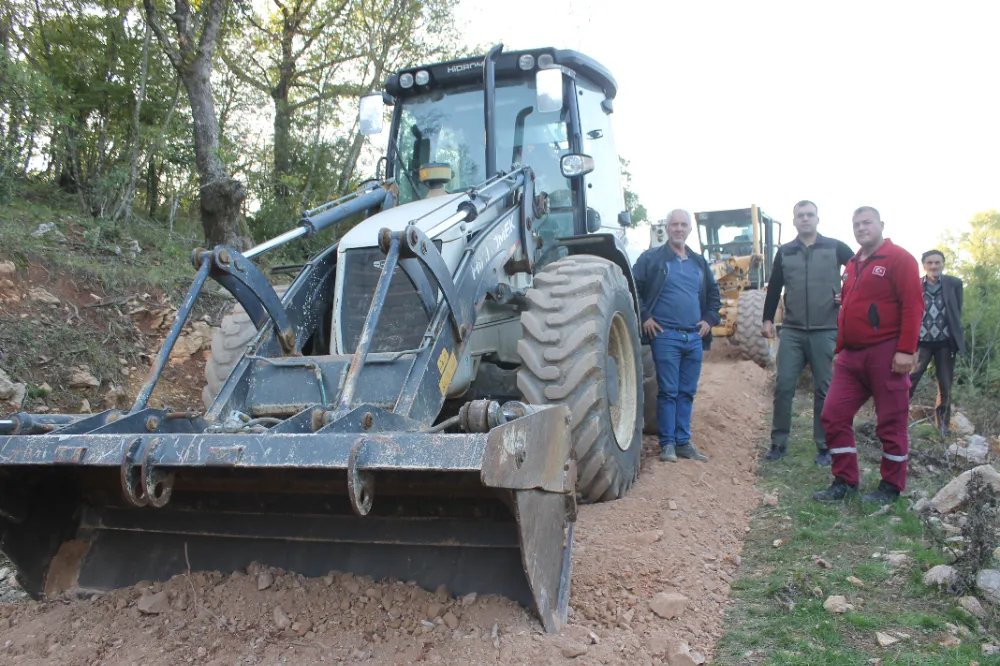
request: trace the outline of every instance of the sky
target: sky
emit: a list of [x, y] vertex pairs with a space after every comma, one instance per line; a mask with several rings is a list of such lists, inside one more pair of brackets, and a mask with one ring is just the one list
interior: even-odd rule
[[782, 241], [793, 239], [792, 207], [801, 198], [818, 203], [821, 233], [856, 246], [851, 229], [852, 211], [862, 205], [876, 206], [886, 224], [885, 235], [917, 256], [938, 243], [943, 233], [960, 233], [976, 212], [1000, 208], [1000, 53], [997, 46], [1000, 2], [952, 0], [949, 4], [882, 0], [824, 2], [730, 1], [649, 3], [649, 11], [637, 0], [545, 0], [516, 7], [493, 0], [459, 0], [457, 19], [470, 44], [503, 42], [506, 50], [548, 46], [580, 50], [611, 70], [619, 85], [612, 118], [619, 155], [630, 161], [633, 188], [655, 221], [677, 207], [693, 212], [757, 206], [783, 223]]

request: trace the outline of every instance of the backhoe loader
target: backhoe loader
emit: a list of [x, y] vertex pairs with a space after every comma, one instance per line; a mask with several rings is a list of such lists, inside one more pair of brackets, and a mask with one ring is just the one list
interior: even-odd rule
[[[639, 476], [643, 404], [637, 300], [629, 260], [613, 225], [628, 225], [610, 117], [618, 85], [604, 66], [575, 51], [544, 48], [505, 53], [500, 43], [485, 56], [405, 69], [389, 76], [383, 90], [360, 99], [358, 120], [365, 135], [380, 135], [390, 106], [387, 149], [373, 180], [346, 196], [304, 213], [297, 227], [244, 252], [223, 245], [191, 252], [195, 278], [131, 408], [89, 415], [15, 414], [0, 418], [0, 549], [15, 564], [20, 584], [37, 598], [71, 590], [103, 590], [172, 576], [193, 569], [235, 571], [256, 561], [311, 576], [336, 571], [416, 582], [427, 589], [503, 594], [533, 609], [548, 632], [566, 622], [576, 504], [620, 499]], [[254, 333], [232, 326], [214, 349], [204, 406], [149, 407], [150, 397], [198, 295], [210, 278], [232, 294]], [[281, 295], [253, 260], [267, 251], [339, 224], [354, 226], [303, 266]]]

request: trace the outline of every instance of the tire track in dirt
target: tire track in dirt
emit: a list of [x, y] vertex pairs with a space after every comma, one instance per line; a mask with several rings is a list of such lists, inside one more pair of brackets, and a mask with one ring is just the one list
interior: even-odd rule
[[[693, 436], [712, 462], [659, 463], [655, 438], [647, 437], [639, 482], [624, 500], [580, 507], [576, 533], [570, 623], [559, 636], [545, 636], [534, 616], [509, 601], [494, 597], [452, 599], [445, 589], [431, 593], [401, 582], [374, 581], [336, 573], [317, 580], [259, 567], [235, 574], [196, 573], [156, 585], [142, 585], [91, 599], [62, 599], [39, 604], [0, 604], [0, 663], [21, 665], [58, 664], [65, 666], [164, 664], [248, 665], [344, 663], [581, 664], [664, 664], [682, 641], [708, 658], [721, 632], [731, 582], [737, 575], [749, 511], [760, 501], [754, 483], [756, 448], [767, 403], [766, 373], [747, 361], [740, 361], [722, 340], [707, 356], [695, 405]], [[685, 610], [675, 619], [662, 619], [649, 605], [659, 593], [678, 593], [688, 598]]]

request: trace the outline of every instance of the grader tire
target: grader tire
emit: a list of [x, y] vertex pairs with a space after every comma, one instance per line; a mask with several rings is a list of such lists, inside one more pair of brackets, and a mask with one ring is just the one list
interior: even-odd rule
[[774, 365], [776, 356], [776, 350], [775, 341], [763, 337], [760, 332], [762, 324], [763, 313], [766, 294], [763, 290], [746, 290], [740, 294], [737, 307], [738, 314], [736, 330], [734, 335], [735, 341], [745, 357], [766, 369]]
[[[206, 385], [203, 387], [202, 396], [204, 406], [207, 410], [214, 401], [226, 381], [240, 359], [247, 346], [257, 334], [257, 330], [249, 316], [240, 304], [236, 303], [223, 318], [218, 328], [213, 328], [210, 356], [206, 363], [205, 370]], [[287, 290], [287, 284], [274, 287], [280, 299]]]
[[561, 258], [544, 267], [534, 278], [534, 286], [526, 294], [528, 305], [520, 317], [523, 335], [517, 346], [522, 365], [517, 374], [517, 385], [525, 401], [535, 405], [565, 404], [571, 411], [572, 456], [577, 466], [577, 491], [585, 502], [609, 501], [625, 496], [636, 480], [640, 470], [643, 404], [642, 378], [643, 372], [637, 319], [629, 286], [619, 266], [607, 260], [585, 254]]
[[658, 387], [655, 363], [653, 359], [651, 345], [642, 345], [642, 352], [644, 408], [644, 417], [643, 432], [648, 435], [659, 435], [658, 424], [657, 403]]

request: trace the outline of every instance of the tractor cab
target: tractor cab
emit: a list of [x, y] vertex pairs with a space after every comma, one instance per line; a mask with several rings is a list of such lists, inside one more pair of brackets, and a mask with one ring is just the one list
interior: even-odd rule
[[394, 181], [398, 190], [397, 205], [465, 192], [500, 172], [508, 172], [516, 165], [530, 165], [535, 177], [534, 189], [547, 203], [533, 225], [540, 240], [537, 259], [542, 265], [564, 253], [558, 239], [611, 231], [630, 224], [620, 183], [619, 163], [610, 118], [618, 84], [601, 64], [575, 51], [544, 48], [498, 54], [495, 63], [491, 95], [484, 96], [484, 62], [481, 58], [453, 61], [407, 69], [389, 76], [384, 92], [362, 97], [360, 111], [362, 134], [371, 135], [381, 133], [385, 105], [393, 106], [385, 162], [385, 177]]

